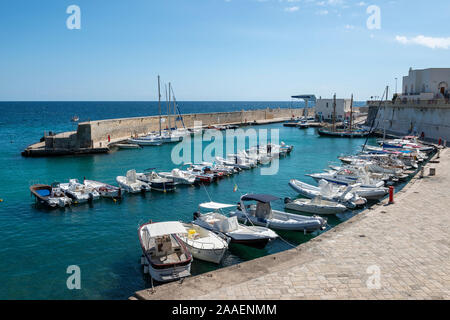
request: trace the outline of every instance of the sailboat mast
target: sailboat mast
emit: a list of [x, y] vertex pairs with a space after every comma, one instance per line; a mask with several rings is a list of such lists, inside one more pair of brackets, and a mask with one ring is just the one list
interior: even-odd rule
[[352, 132], [353, 120], [353, 93], [351, 97], [350, 113], [350, 132]]
[[169, 88], [168, 109], [168, 122], [169, 130], [172, 131], [172, 128], [170, 118], [171, 117], [170, 113], [171, 97], [171, 84], [169, 81]]
[[160, 77], [158, 74], [158, 101], [159, 117], [159, 134], [161, 137], [161, 101], [160, 84]]

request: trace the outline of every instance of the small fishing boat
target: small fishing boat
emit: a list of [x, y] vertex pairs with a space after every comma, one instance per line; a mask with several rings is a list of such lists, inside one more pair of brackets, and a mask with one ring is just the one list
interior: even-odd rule
[[138, 234], [141, 247], [143, 254], [144, 273], [149, 272], [152, 278], [159, 282], [167, 282], [190, 276], [191, 263], [193, 259], [191, 254], [179, 237], [178, 235], [187, 233], [186, 228], [179, 222], [171, 221], [173, 222], [148, 223], [141, 225], [138, 230]]
[[122, 197], [122, 193], [120, 188], [104, 183], [92, 180], [87, 180], [85, 179], [83, 184], [90, 188], [94, 189], [99, 193], [101, 197], [117, 199]]
[[78, 122], [79, 121], [79, 117], [75, 115], [71, 118], [71, 122]]
[[304, 120], [302, 122], [301, 120], [298, 124], [297, 122], [297, 127], [300, 129], [305, 129], [309, 128], [310, 125], [309, 125], [308, 121]]
[[50, 208], [63, 208], [70, 205], [72, 202], [71, 198], [67, 197], [63, 191], [59, 187], [47, 185], [39, 184], [34, 185], [30, 186], [30, 191], [35, 197], [37, 202]]
[[152, 190], [151, 189], [150, 185], [137, 179], [136, 172], [135, 170], [129, 170], [126, 175], [127, 176], [120, 176], [116, 177], [116, 180], [120, 187], [127, 192], [132, 193], [137, 193], [144, 192]]
[[215, 159], [217, 163], [218, 163], [222, 165], [229, 166], [237, 168], [244, 170], [248, 170], [252, 168], [250, 165], [251, 164], [242, 163], [238, 163], [238, 157], [234, 157], [231, 159], [225, 159], [221, 157], [216, 157]]
[[265, 227], [247, 226], [239, 224], [236, 216], [229, 217], [221, 213], [223, 209], [236, 207], [235, 205], [231, 205], [212, 202], [207, 203], [203, 203], [199, 205], [199, 209], [214, 210], [203, 214], [199, 211], [194, 213], [194, 219], [193, 223], [218, 234], [223, 234], [230, 238], [231, 242], [261, 249], [265, 247], [269, 241], [277, 238], [278, 236], [275, 232]]
[[129, 144], [133, 144], [141, 146], [160, 146], [164, 142], [163, 139], [160, 138], [155, 136], [145, 136], [147, 137], [133, 138], [128, 139]]
[[206, 173], [203, 171], [203, 167], [196, 166], [191, 163], [187, 163], [184, 165], [188, 167], [186, 169], [185, 171], [195, 176], [197, 182], [205, 183], [209, 183], [213, 182], [217, 180], [217, 176], [213, 173]]
[[317, 214], [324, 215], [341, 213], [347, 210], [347, 207], [341, 204], [334, 201], [325, 200], [318, 196], [312, 199], [298, 199], [292, 200], [289, 198], [285, 198], [285, 208], [291, 210], [309, 213], [313, 214]]
[[[280, 198], [269, 195], [263, 194], [247, 194], [242, 196], [236, 211], [230, 213], [230, 216], [235, 216], [245, 224], [249, 222], [253, 225], [262, 226], [277, 230], [294, 231], [301, 231], [305, 233], [312, 232], [325, 229], [326, 225], [326, 220], [320, 217], [316, 216], [311, 217], [274, 210], [271, 207], [271, 202], [278, 200]], [[250, 201], [254, 201], [257, 203], [255, 204], [246, 205]]]
[[153, 172], [140, 173], [136, 173], [136, 177], [137, 179], [150, 185], [151, 189], [157, 191], [164, 192], [168, 192], [175, 191], [176, 187], [174, 181], [171, 179], [166, 178], [162, 177], [158, 174], [156, 172], [152, 171]]
[[363, 138], [369, 136], [370, 132], [363, 130], [332, 130], [325, 128], [321, 128], [317, 130], [320, 136], [338, 137], [345, 138]]
[[320, 196], [325, 200], [334, 201], [341, 203], [350, 209], [365, 205], [368, 201], [366, 199], [356, 194], [353, 190], [354, 186], [340, 187], [324, 180], [321, 180], [318, 187], [314, 186], [308, 184], [295, 179], [289, 181], [289, 186], [302, 196], [311, 199]]
[[188, 185], [192, 185], [196, 183], [197, 179], [195, 175], [190, 173], [189, 172], [178, 169], [174, 169], [170, 172], [161, 172], [158, 174], [162, 177], [173, 180], [175, 184], [176, 185], [181, 184]]
[[178, 235], [194, 258], [197, 259], [218, 264], [222, 261], [222, 259], [228, 248], [228, 242], [229, 238], [223, 238], [211, 231], [201, 227], [201, 226], [190, 223], [183, 223], [187, 233]]
[[120, 149], [141, 149], [142, 147], [140, 145], [131, 143], [123, 143], [119, 144], [114, 144], [114, 146]]
[[93, 188], [80, 183], [77, 179], [70, 179], [68, 183], [61, 183], [59, 186], [64, 193], [68, 196], [73, 199], [74, 202], [80, 203], [91, 202], [100, 198], [99, 192]]

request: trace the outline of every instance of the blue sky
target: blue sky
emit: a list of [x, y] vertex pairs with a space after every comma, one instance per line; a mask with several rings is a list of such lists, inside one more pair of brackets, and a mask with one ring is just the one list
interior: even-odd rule
[[[329, 0], [112, 0], [39, 0], [0, 0], [0, 100], [156, 100], [156, 77], [159, 73], [164, 81], [172, 81], [178, 100], [288, 100], [291, 94], [310, 93], [329, 98], [335, 91], [339, 97], [348, 97], [354, 92], [356, 100], [364, 100], [375, 95], [381, 95], [386, 84], [395, 89], [395, 76], [401, 89], [401, 77], [407, 74], [409, 68], [450, 67], [450, 0], [413, 1], [403, 0], [383, 1]], [[66, 26], [66, 8], [73, 3], [81, 8], [81, 30], [69, 30]], [[381, 30], [369, 30], [365, 24], [369, 16], [366, 12], [368, 5], [378, 5], [381, 10]]]

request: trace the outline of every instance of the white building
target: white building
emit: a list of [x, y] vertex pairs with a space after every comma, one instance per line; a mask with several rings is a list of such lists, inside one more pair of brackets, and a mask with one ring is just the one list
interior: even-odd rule
[[403, 81], [402, 98], [427, 100], [431, 99], [448, 97], [449, 93], [450, 75], [450, 68], [432, 68], [420, 70], [414, 70], [410, 68], [408, 76], [403, 77]]
[[[315, 107], [316, 115], [319, 120], [326, 121], [332, 121], [333, 117], [333, 107], [334, 99], [325, 99], [319, 98], [321, 99], [317, 99]], [[343, 121], [346, 117], [351, 110], [351, 99], [336, 99], [336, 121]]]

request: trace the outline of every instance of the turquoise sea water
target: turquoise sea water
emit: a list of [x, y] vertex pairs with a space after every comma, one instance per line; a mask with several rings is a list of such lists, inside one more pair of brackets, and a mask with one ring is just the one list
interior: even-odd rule
[[[157, 109], [155, 104], [126, 102], [112, 103], [81, 102], [47, 103], [43, 102], [11, 103], [2, 102], [0, 106], [0, 142], [3, 147], [0, 156], [0, 199], [4, 199], [0, 204], [0, 299], [126, 299], [136, 291], [151, 286], [148, 277], [143, 275], [140, 263], [141, 253], [137, 235], [138, 225], [151, 219], [155, 221], [176, 220], [190, 221], [199, 203], [212, 199], [219, 202], [236, 203], [239, 199], [239, 192], [233, 193], [233, 186], [237, 183], [241, 192], [269, 193], [283, 198], [297, 196], [288, 185], [289, 179], [296, 178], [306, 182], [314, 182], [304, 174], [321, 171], [332, 162], [337, 163], [337, 155], [356, 153], [365, 139], [336, 139], [319, 137], [314, 129], [285, 128], [280, 124], [252, 127], [258, 129], [279, 129], [280, 140], [295, 147], [292, 154], [281, 161], [278, 174], [271, 176], [262, 176], [259, 168], [227, 178], [205, 187], [179, 187], [175, 193], [166, 194], [156, 193], [128, 196], [121, 203], [103, 199], [93, 204], [78, 205], [64, 210], [49, 211], [36, 208], [29, 192], [29, 185], [37, 182], [46, 183], [84, 177], [115, 184], [115, 177], [133, 168], [139, 171], [153, 167], [164, 172], [174, 167], [170, 160], [173, 145], [146, 148], [142, 150], [127, 150], [114, 152], [108, 155], [31, 159], [20, 157], [20, 151], [40, 138], [45, 130], [64, 131], [74, 129], [70, 119], [75, 113], [83, 120], [146, 115]], [[267, 107], [290, 107], [290, 102], [193, 102], [180, 104], [184, 113], [226, 111]], [[262, 250], [238, 246], [232, 247], [222, 265], [229, 265], [291, 248], [284, 241], [276, 240]], [[81, 290], [68, 290], [66, 284], [67, 277], [66, 268], [71, 265], [78, 265], [81, 269]], [[300, 233], [284, 232], [281, 237], [294, 244], [301, 244], [318, 234], [304, 235]], [[191, 273], [197, 274], [218, 268], [212, 264], [194, 261]], [[329, 219], [330, 228], [356, 213], [349, 212]], [[283, 206], [280, 202], [274, 205], [280, 210]]]

